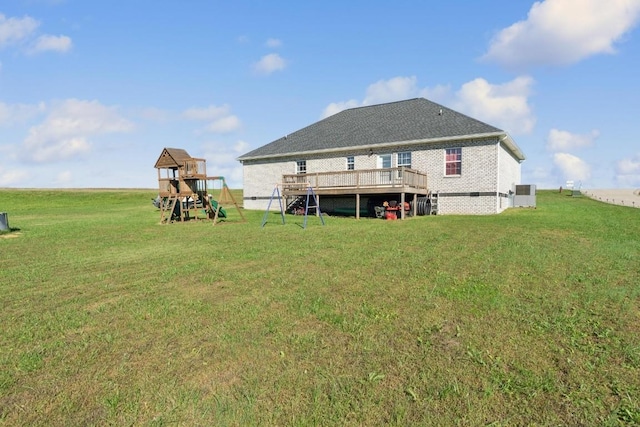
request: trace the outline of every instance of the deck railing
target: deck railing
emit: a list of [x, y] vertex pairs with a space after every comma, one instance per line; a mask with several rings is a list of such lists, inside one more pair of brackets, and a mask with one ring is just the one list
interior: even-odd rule
[[306, 191], [308, 184], [316, 191], [327, 190], [362, 190], [382, 189], [387, 188], [391, 191], [427, 191], [427, 175], [412, 169], [403, 167], [392, 168], [374, 169], [298, 174], [291, 174], [283, 175], [283, 193], [288, 193]]

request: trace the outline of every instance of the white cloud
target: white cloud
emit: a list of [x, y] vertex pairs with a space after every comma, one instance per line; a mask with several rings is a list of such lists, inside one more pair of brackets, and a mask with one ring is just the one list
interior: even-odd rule
[[522, 173], [522, 183], [535, 183], [539, 189], [558, 188], [560, 185], [564, 186], [565, 178], [561, 175], [561, 173], [553, 164], [543, 163], [545, 164], [534, 166], [530, 166], [527, 168], [523, 168]]
[[211, 105], [207, 107], [203, 108], [191, 108], [186, 110], [183, 114], [184, 117], [190, 120], [197, 120], [201, 121], [212, 120], [217, 119], [226, 115], [229, 114], [230, 108], [227, 104], [220, 106]]
[[640, 155], [638, 155], [634, 158], [629, 158], [620, 160], [617, 164], [616, 171], [620, 174], [640, 174]]
[[240, 128], [240, 121], [237, 116], [231, 115], [216, 120], [211, 123], [206, 129], [211, 132], [218, 133], [227, 133], [232, 132]]
[[[246, 152], [249, 146], [245, 141], [239, 140], [232, 145], [220, 142], [208, 142], [203, 144], [203, 148], [207, 159], [209, 169], [209, 163], [215, 165], [214, 169], [223, 165], [236, 164], [236, 158]], [[215, 175], [219, 175], [216, 172]]]
[[72, 43], [71, 39], [67, 36], [62, 35], [58, 36], [47, 35], [43, 35], [38, 37], [29, 51], [29, 53], [37, 53], [49, 51], [63, 52], [67, 52], [72, 48]]
[[420, 90], [419, 95], [420, 96], [439, 103], [445, 103], [450, 98], [451, 90], [451, 85], [437, 85], [431, 88], [424, 88]]
[[41, 103], [33, 105], [25, 104], [7, 104], [0, 102], [0, 126], [4, 125], [8, 126], [19, 123], [23, 123], [31, 119], [44, 112], [46, 109], [45, 103]]
[[380, 80], [368, 86], [366, 90], [365, 97], [362, 102], [353, 99], [346, 101], [331, 103], [323, 110], [322, 118], [328, 117], [346, 109], [395, 101], [406, 99], [418, 96], [417, 79], [415, 76], [407, 77], [399, 76], [386, 80]]
[[39, 162], [51, 162], [74, 157], [87, 152], [91, 150], [90, 137], [108, 133], [132, 131], [133, 124], [119, 115], [115, 107], [107, 107], [96, 101], [86, 101], [74, 99], [69, 99], [55, 105], [41, 124], [31, 127], [28, 134], [23, 143], [24, 157], [28, 160]]
[[415, 97], [417, 90], [417, 80], [415, 76], [409, 77], [395, 77], [388, 80], [380, 80], [370, 85], [367, 89], [363, 105], [371, 105], [396, 101], [413, 97]]
[[24, 170], [16, 169], [8, 170], [4, 169], [0, 165], [0, 186], [25, 185], [29, 176], [28, 172]]
[[351, 100], [347, 101], [334, 103], [331, 103], [324, 109], [321, 118], [325, 118], [338, 113], [346, 109], [353, 108], [361, 106], [361, 104], [356, 100]]
[[618, 184], [624, 187], [636, 187], [640, 186], [640, 153], [639, 153], [632, 157], [623, 159], [617, 162], [615, 171], [616, 175], [615, 177]]
[[21, 18], [6, 18], [4, 14], [0, 14], [0, 47], [18, 43], [30, 37], [40, 25], [38, 21], [28, 16]]
[[152, 122], [163, 123], [168, 122], [172, 118], [170, 113], [167, 111], [159, 108], [151, 107], [146, 107], [148, 108], [143, 108], [137, 111], [137, 115], [144, 120], [147, 120]]
[[554, 151], [566, 151], [577, 148], [592, 146], [599, 135], [599, 131], [593, 130], [588, 134], [573, 134], [569, 132], [556, 129], [551, 129], [547, 138], [547, 149]]
[[29, 47], [25, 48], [26, 52], [32, 54], [49, 51], [66, 52], [70, 50], [72, 46], [72, 42], [70, 37], [63, 35], [55, 36], [45, 34], [33, 39], [40, 24], [37, 20], [28, 16], [21, 18], [6, 18], [4, 14], [0, 14], [0, 48], [7, 46], [17, 45], [17, 46], [29, 44]]
[[[527, 76], [522, 76], [503, 84], [491, 84], [481, 77], [464, 84], [455, 94], [451, 94], [448, 86], [439, 85], [433, 88], [418, 88], [416, 76], [406, 77], [399, 76], [386, 80], [380, 80], [368, 86], [363, 102], [353, 100], [331, 103], [325, 108], [321, 116], [324, 118], [337, 113], [345, 109], [423, 96], [451, 107], [474, 118], [504, 129], [514, 134], [530, 133], [535, 124], [536, 119], [529, 105], [528, 100], [534, 80]], [[435, 99], [429, 95], [433, 95], [440, 99]]]
[[254, 64], [253, 68], [256, 73], [263, 74], [270, 74], [276, 71], [280, 71], [285, 69], [286, 65], [286, 61], [279, 55], [274, 53], [263, 56], [257, 63]]
[[265, 43], [267, 47], [272, 48], [277, 48], [282, 46], [282, 41], [278, 39], [274, 38], [269, 38]]
[[[249, 144], [242, 140], [238, 140], [233, 144], [227, 144], [220, 142], [208, 142], [203, 144], [204, 156], [207, 161], [207, 173], [211, 176], [224, 176], [228, 186], [232, 188], [241, 188], [243, 178], [242, 165], [236, 161], [237, 157], [245, 153], [249, 148]], [[216, 197], [218, 192], [211, 193]]]
[[204, 108], [190, 108], [183, 113], [183, 117], [184, 117], [190, 120], [203, 121], [211, 122], [203, 129], [209, 132], [218, 133], [227, 133], [232, 132], [240, 128], [241, 122], [237, 116], [230, 114], [231, 109], [227, 104], [220, 106], [211, 105]]
[[591, 176], [591, 168], [585, 161], [576, 156], [566, 153], [555, 153], [553, 156], [553, 161], [555, 165], [561, 173], [564, 179], [576, 181], [587, 181]]
[[527, 76], [522, 76], [503, 84], [492, 84], [481, 78], [465, 83], [456, 94], [453, 104], [454, 108], [477, 119], [502, 128], [513, 134], [525, 134], [531, 132], [535, 124], [536, 120], [528, 103], [528, 99], [534, 79]]
[[492, 40], [488, 50], [482, 59], [498, 63], [506, 66], [520, 69], [532, 66], [551, 65], [565, 65], [574, 63], [593, 55], [615, 53], [614, 45], [637, 24], [640, 17], [640, 2], [636, 0], [546, 0], [541, 2], [535, 2], [529, 12], [526, 20], [517, 22], [499, 32]]
[[71, 171], [67, 170], [68, 171], [63, 171], [57, 174], [56, 178], [54, 179], [54, 183], [58, 185], [63, 185], [71, 183], [73, 179], [73, 175]]
[[242, 140], [238, 140], [234, 145], [233, 148], [234, 152], [238, 155], [240, 155], [246, 152], [249, 148], [250, 147], [248, 143]]

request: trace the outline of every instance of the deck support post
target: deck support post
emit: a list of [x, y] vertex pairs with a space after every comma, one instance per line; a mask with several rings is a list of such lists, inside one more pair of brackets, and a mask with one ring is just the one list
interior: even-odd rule
[[360, 219], [360, 194], [358, 193], [356, 193], [356, 219]]
[[417, 214], [417, 193], [414, 193], [413, 197], [412, 210], [412, 215], [414, 218]]
[[401, 219], [404, 220], [405, 218], [405, 208], [404, 210], [405, 202], [405, 192], [402, 192], [401, 195], [400, 209], [401, 211]]

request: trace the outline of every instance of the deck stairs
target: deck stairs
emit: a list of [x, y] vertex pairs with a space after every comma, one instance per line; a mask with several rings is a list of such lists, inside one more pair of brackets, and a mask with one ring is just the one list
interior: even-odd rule
[[286, 208], [286, 212], [294, 214], [303, 214], [305, 209], [305, 204], [306, 196], [297, 196], [289, 203], [288, 204]]
[[[312, 212], [312, 215], [317, 216], [320, 220], [323, 226], [326, 224], [320, 209], [318, 197], [311, 186], [307, 183], [307, 188], [306, 195], [297, 197], [287, 206], [287, 210], [291, 209], [297, 213], [304, 213], [304, 219], [302, 228], [306, 228], [309, 212]], [[270, 210], [273, 200], [278, 200], [282, 222], [283, 226], [285, 223], [285, 211], [282, 204], [282, 199], [279, 184], [276, 184], [273, 191], [266, 209], [261, 226], [264, 227], [268, 220]]]

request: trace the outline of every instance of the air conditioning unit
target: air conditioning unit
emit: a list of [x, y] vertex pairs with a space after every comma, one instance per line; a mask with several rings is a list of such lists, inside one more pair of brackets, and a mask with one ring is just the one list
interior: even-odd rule
[[536, 207], [536, 185], [515, 185], [515, 189], [513, 199], [513, 207]]

